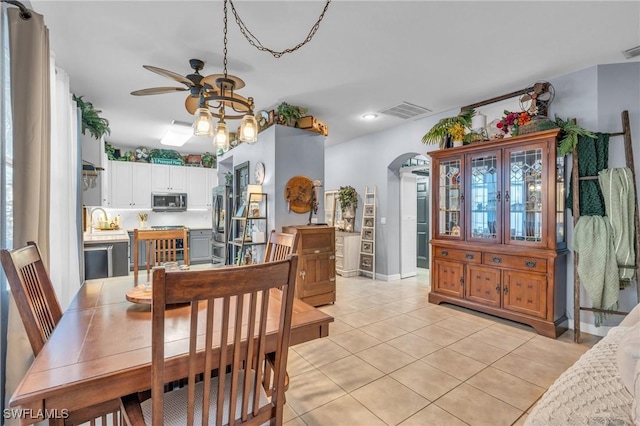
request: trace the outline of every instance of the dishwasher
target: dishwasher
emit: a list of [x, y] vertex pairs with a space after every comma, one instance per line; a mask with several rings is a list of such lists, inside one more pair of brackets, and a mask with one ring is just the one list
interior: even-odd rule
[[123, 276], [128, 274], [128, 244], [125, 242], [115, 242], [111, 243], [84, 244], [84, 260], [85, 280], [118, 276]]

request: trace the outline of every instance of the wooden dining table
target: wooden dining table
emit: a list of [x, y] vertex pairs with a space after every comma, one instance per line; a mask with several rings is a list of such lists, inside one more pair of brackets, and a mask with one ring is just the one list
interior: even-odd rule
[[[49, 339], [34, 361], [10, 400], [9, 407], [20, 407], [22, 415], [21, 424], [30, 424], [39, 421], [38, 415], [48, 416], [95, 406], [129, 394], [151, 389], [151, 307], [147, 304], [136, 304], [125, 300], [125, 293], [133, 287], [133, 276], [122, 277], [88, 280], [81, 287]], [[291, 346], [315, 339], [328, 336], [330, 323], [334, 318], [295, 298], [293, 309], [291, 335]], [[187, 358], [189, 308], [182, 305], [166, 309], [166, 357]], [[280, 291], [274, 288], [270, 295], [269, 311], [275, 316], [280, 307]], [[187, 377], [188, 371], [175, 371], [176, 377]], [[275, 323], [266, 333], [275, 336]], [[175, 364], [187, 366], [186, 362]]]

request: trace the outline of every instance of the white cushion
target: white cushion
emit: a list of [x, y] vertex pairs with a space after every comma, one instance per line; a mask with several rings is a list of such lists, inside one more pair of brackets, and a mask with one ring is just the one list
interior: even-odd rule
[[[186, 425], [187, 411], [188, 386], [176, 390], [164, 393], [164, 426], [182, 426]], [[209, 424], [215, 424], [217, 412], [217, 402], [218, 377], [211, 379], [210, 392], [210, 401]], [[202, 422], [202, 404], [204, 383], [200, 382], [195, 385], [195, 399], [194, 424], [200, 425]], [[231, 382], [231, 375], [227, 374], [225, 380], [225, 401], [223, 413], [223, 423], [228, 425], [228, 410], [229, 406], [228, 402]], [[236, 407], [235, 418], [237, 419], [241, 417], [242, 397], [242, 385], [244, 378], [244, 371], [239, 371], [238, 384], [240, 388], [236, 402]], [[145, 419], [145, 424], [152, 425], [152, 400], [148, 399], [141, 404], [142, 411]], [[260, 394], [260, 407], [267, 405], [269, 401], [262, 386], [259, 386]], [[253, 376], [251, 382], [251, 388], [253, 392]], [[249, 406], [254, 402], [250, 397]]]
[[[634, 380], [636, 368], [640, 360], [640, 323], [639, 323], [631, 327], [627, 327], [618, 345], [617, 358], [618, 369], [623, 383], [628, 391], [634, 395]], [[640, 394], [636, 394], [635, 397], [639, 398]]]
[[634, 374], [634, 390], [633, 394], [634, 396], [634, 400], [632, 410], [632, 418], [636, 426], [640, 426], [640, 362], [637, 362]]
[[630, 327], [636, 324], [640, 323], [640, 304], [638, 304], [632, 309], [630, 313], [626, 315], [622, 322], [619, 325], [621, 326]]

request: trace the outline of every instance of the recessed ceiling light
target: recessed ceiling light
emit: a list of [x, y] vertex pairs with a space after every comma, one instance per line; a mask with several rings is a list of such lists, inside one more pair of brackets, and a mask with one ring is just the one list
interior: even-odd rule
[[377, 114], [371, 113], [367, 113], [362, 116], [362, 119], [367, 120], [373, 120], [377, 118], [378, 116]]
[[166, 133], [160, 141], [162, 145], [179, 146], [183, 146], [193, 135], [193, 129], [191, 124], [173, 120], [172, 123]]

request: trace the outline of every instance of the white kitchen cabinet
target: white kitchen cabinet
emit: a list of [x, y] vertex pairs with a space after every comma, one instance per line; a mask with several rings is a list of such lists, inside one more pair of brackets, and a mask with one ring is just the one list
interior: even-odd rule
[[360, 234], [358, 233], [336, 232], [335, 238], [336, 240], [336, 263], [336, 273], [344, 277], [358, 276], [358, 259], [360, 244]]
[[114, 208], [128, 208], [151, 209], [151, 165], [146, 163], [115, 161], [110, 161], [109, 167], [110, 197], [109, 207]]
[[187, 167], [154, 164], [151, 165], [152, 171], [152, 192], [187, 192]]
[[217, 184], [217, 169], [193, 167], [187, 168], [188, 191], [187, 189], [188, 197], [187, 203], [188, 205], [188, 209], [210, 209], [212, 206], [212, 190]]

